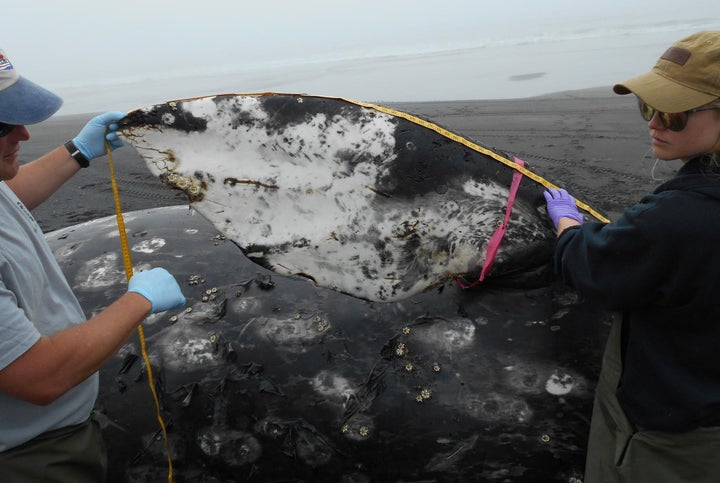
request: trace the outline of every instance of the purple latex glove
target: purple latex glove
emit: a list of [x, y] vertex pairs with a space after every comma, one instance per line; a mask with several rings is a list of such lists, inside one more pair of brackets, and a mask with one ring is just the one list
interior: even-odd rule
[[577, 208], [575, 200], [566, 190], [550, 188], [543, 193], [547, 203], [547, 210], [556, 229], [561, 218], [570, 218], [582, 224], [584, 220]]

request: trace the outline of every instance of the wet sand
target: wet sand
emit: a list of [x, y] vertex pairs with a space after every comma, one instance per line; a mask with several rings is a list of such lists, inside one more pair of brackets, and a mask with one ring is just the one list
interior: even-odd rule
[[[539, 97], [508, 100], [480, 100], [440, 102], [388, 103], [384, 105], [422, 117], [482, 145], [515, 155], [528, 162], [532, 170], [555, 184], [565, 187], [575, 196], [613, 219], [679, 168], [679, 163], [660, 162], [653, 171], [655, 161], [648, 152], [650, 146], [646, 123], [640, 118], [633, 96], [617, 96], [608, 88], [564, 92]], [[34, 213], [44, 232], [115, 213], [107, 160], [103, 158], [95, 161], [68, 182]], [[113, 152], [123, 212], [187, 203], [183, 194], [169, 189], [152, 176], [133, 148], [127, 146]], [[29, 161], [56, 147], [75, 135], [93, 114], [56, 117], [30, 128], [32, 138], [21, 147], [21, 161]]]

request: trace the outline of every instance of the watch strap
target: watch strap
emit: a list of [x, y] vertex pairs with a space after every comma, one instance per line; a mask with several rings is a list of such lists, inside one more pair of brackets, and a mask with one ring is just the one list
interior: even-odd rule
[[87, 168], [89, 165], [89, 159], [85, 157], [82, 153], [76, 146], [73, 140], [69, 140], [63, 145], [68, 151], [73, 159], [75, 159], [82, 168]]

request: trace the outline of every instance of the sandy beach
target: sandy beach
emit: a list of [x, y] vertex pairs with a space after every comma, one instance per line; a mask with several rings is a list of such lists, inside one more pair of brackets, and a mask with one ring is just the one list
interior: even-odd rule
[[[646, 123], [640, 118], [633, 96], [616, 96], [609, 87], [564, 92], [538, 97], [508, 100], [483, 100], [399, 103], [384, 103], [385, 106], [420, 116], [482, 145], [516, 155], [529, 163], [531, 169], [557, 185], [565, 187], [578, 198], [613, 219], [674, 172], [679, 166], [675, 163], [659, 162], [654, 170], [655, 160], [648, 152], [649, 146]], [[100, 217], [115, 214], [107, 161], [101, 158], [74, 177], [34, 213], [44, 232]], [[125, 147], [113, 152], [123, 212], [186, 203], [184, 195], [169, 189], [153, 178], [133, 148]], [[32, 138], [21, 147], [21, 161], [29, 161], [56, 147], [75, 135], [93, 114], [56, 117], [30, 128]]]

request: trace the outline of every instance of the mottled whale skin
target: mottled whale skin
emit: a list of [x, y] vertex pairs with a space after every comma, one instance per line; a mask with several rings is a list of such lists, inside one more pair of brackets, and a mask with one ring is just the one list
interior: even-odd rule
[[[304, 278], [279, 276], [247, 259], [239, 248], [192, 208], [177, 206], [125, 214], [125, 222], [135, 271], [161, 265], [175, 274], [187, 297], [187, 308], [152, 316], [143, 324], [169, 438], [176, 482], [477, 482], [581, 482], [595, 379], [610, 318], [556, 284], [525, 288], [467, 290], [451, 285], [392, 302], [372, 302], [318, 286]], [[100, 371], [100, 394], [97, 406], [109, 452], [109, 482], [167, 482], [167, 462], [138, 343], [135, 337]], [[116, 222], [112, 216], [49, 233], [45, 236], [89, 317], [127, 290]]]
[[[132, 111], [121, 123], [121, 135], [138, 150], [152, 171], [170, 186], [185, 191], [196, 208], [257, 263], [276, 272], [309, 277], [319, 285], [372, 301], [398, 301], [460, 277], [475, 278], [485, 260], [487, 242], [504, 218], [514, 169], [495, 158], [504, 155], [488, 150], [484, 153], [458, 142], [455, 135], [428, 128], [429, 122], [412, 122], [413, 117], [338, 98], [273, 93], [260, 95], [224, 95], [172, 101]], [[523, 274], [548, 262], [555, 234], [546, 214], [541, 185], [524, 177], [514, 203], [511, 220], [490, 274], [494, 277]]]

